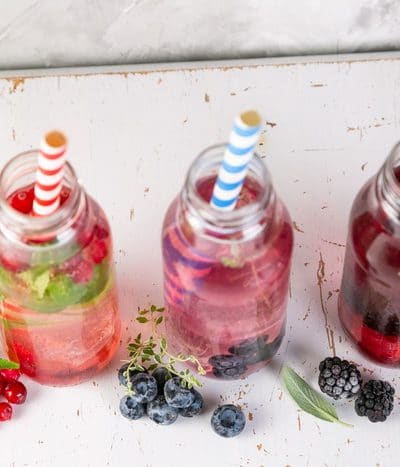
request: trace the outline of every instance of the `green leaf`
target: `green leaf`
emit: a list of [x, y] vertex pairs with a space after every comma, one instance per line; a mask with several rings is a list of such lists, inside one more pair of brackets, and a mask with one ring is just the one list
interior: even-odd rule
[[161, 324], [163, 320], [163, 316], [160, 316], [156, 319], [155, 324], [157, 325]]
[[143, 324], [148, 322], [148, 319], [146, 317], [140, 316], [141, 317], [137, 317], [136, 319], [139, 323]]
[[32, 286], [32, 290], [34, 290], [37, 294], [40, 300], [41, 299], [43, 298], [50, 281], [50, 274], [49, 270], [46, 270], [37, 277], [34, 281]]
[[338, 423], [349, 427], [353, 426], [339, 420], [336, 410], [328, 401], [319, 394], [302, 378], [292, 369], [284, 364], [281, 375], [284, 383], [287, 390], [293, 399], [302, 410], [320, 419], [334, 423]]
[[5, 369], [19, 369], [20, 366], [19, 363], [13, 362], [6, 359], [0, 358], [0, 370]]

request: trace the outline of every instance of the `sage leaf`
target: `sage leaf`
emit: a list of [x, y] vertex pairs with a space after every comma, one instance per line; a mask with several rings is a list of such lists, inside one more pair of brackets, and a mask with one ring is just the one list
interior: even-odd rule
[[335, 407], [318, 393], [302, 378], [292, 369], [286, 365], [284, 365], [281, 373], [284, 384], [287, 390], [293, 399], [302, 410], [320, 419], [333, 423], [338, 423], [348, 427], [354, 426], [344, 422], [339, 419]]

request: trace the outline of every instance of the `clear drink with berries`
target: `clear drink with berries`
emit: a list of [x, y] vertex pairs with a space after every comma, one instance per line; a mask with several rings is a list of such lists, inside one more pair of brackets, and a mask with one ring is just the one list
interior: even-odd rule
[[400, 366], [400, 190], [400, 146], [397, 145], [380, 170], [359, 192], [352, 206], [341, 288], [339, 298], [339, 315], [344, 328], [361, 350], [373, 359], [381, 363]]
[[10, 357], [20, 362], [21, 371], [41, 383], [54, 386], [76, 384], [91, 377], [107, 365], [113, 356], [119, 344], [120, 334], [120, 322], [113, 268], [111, 231], [106, 216], [96, 201], [87, 195], [79, 183], [71, 166], [66, 164], [62, 183], [59, 206], [56, 212], [46, 217], [36, 216], [33, 211], [37, 157], [37, 152], [29, 152], [18, 155], [7, 164], [0, 175], [0, 274], [1, 314], [6, 342]]
[[224, 153], [224, 146], [214, 146], [203, 152], [191, 166], [183, 190], [170, 206], [165, 218], [162, 235], [162, 244], [164, 264], [164, 289], [167, 312], [167, 329], [169, 340], [177, 350], [197, 357], [209, 376], [225, 379], [239, 378], [261, 367], [271, 360], [278, 350], [285, 333], [286, 311], [293, 240], [292, 224], [287, 209], [276, 196], [267, 170], [261, 159], [256, 156], [252, 158], [234, 210], [230, 212], [215, 210], [210, 204], [218, 172]]

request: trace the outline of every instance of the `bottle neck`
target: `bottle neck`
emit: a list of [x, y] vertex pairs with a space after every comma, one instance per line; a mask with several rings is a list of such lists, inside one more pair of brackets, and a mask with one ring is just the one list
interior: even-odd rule
[[234, 241], [244, 241], [253, 238], [263, 230], [272, 217], [276, 202], [275, 195], [266, 166], [256, 154], [250, 163], [246, 179], [252, 182], [255, 195], [252, 201], [231, 211], [220, 211], [210, 205], [209, 200], [211, 196], [213, 184], [215, 180], [224, 155], [225, 145], [215, 145], [202, 152], [196, 159], [190, 168], [181, 194], [178, 212], [184, 222], [189, 224], [196, 233], [211, 240], [219, 242]]
[[15, 241], [26, 243], [33, 239], [63, 237], [70, 228], [76, 218], [84, 207], [86, 200], [84, 191], [77, 179], [76, 175], [71, 165], [67, 163], [65, 167], [64, 178], [64, 188], [70, 191], [68, 198], [56, 212], [49, 216], [39, 217], [23, 214], [10, 206], [8, 199], [12, 194], [35, 183], [38, 151], [29, 151], [16, 156], [9, 161], [0, 173], [0, 229], [4, 236]]
[[400, 142], [393, 149], [381, 168], [376, 177], [375, 184], [375, 189], [376, 195], [382, 207], [390, 219], [396, 223], [400, 223]]

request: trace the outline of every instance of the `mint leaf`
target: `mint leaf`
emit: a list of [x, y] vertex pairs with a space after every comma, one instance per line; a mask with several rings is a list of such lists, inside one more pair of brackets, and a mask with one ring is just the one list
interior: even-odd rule
[[32, 290], [34, 290], [37, 294], [40, 299], [42, 299], [43, 298], [50, 281], [50, 274], [49, 269], [38, 276], [34, 281], [32, 286]]
[[6, 359], [0, 358], [0, 370], [7, 369], [19, 369], [20, 366], [19, 363], [13, 362]]
[[284, 384], [287, 390], [293, 399], [302, 410], [320, 419], [334, 423], [338, 423], [349, 427], [353, 426], [339, 420], [336, 410], [327, 400], [318, 393], [302, 378], [292, 369], [285, 364], [281, 373]]

